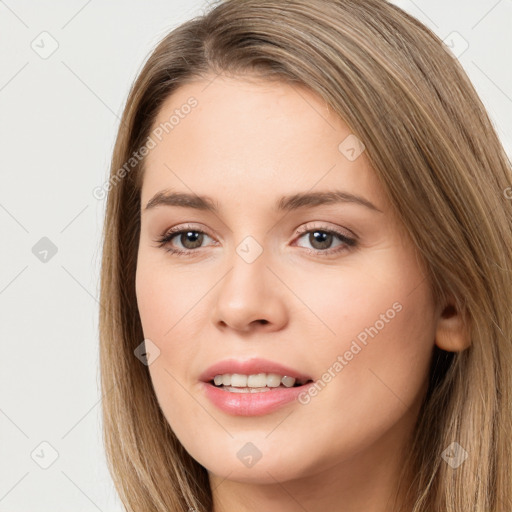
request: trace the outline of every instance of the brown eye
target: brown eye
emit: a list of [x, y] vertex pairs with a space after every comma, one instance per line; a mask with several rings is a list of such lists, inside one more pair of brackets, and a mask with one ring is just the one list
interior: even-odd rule
[[206, 237], [212, 238], [201, 230], [185, 227], [181, 229], [172, 229], [163, 234], [157, 241], [158, 243], [158, 247], [164, 247], [166, 251], [178, 254], [191, 254], [195, 253], [197, 249], [201, 248]]
[[310, 231], [308, 240], [311, 244], [314, 249], [320, 250], [329, 249], [333, 241], [333, 234], [318, 230]]
[[[300, 232], [299, 240], [307, 236], [307, 242], [312, 248], [301, 246], [309, 252], [314, 254], [327, 255], [347, 250], [357, 245], [357, 240], [348, 237], [342, 233], [331, 229], [315, 228], [317, 229], [311, 229]], [[339, 241], [333, 248], [333, 244], [337, 240]]]
[[179, 240], [182, 245], [185, 249], [191, 249], [189, 250], [195, 249], [201, 246], [204, 238], [204, 234], [198, 231], [184, 231], [174, 236], [173, 239], [179, 236]]

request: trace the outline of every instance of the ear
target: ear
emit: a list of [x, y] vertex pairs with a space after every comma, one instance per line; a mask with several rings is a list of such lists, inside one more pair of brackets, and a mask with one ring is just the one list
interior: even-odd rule
[[458, 352], [467, 349], [471, 343], [467, 319], [457, 309], [453, 300], [450, 300], [442, 309], [439, 315], [435, 337], [435, 344], [441, 349], [450, 352]]

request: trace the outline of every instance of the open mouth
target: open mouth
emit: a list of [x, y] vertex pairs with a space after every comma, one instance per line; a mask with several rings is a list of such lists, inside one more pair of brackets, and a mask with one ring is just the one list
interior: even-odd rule
[[216, 375], [214, 379], [210, 380], [209, 383], [217, 388], [236, 393], [250, 393], [271, 391], [273, 389], [283, 389], [301, 387], [313, 381], [310, 379], [297, 379], [292, 377], [275, 374], [269, 374], [261, 373], [254, 375], [230, 374]]
[[227, 360], [216, 364], [203, 372], [198, 378], [204, 385], [203, 390], [206, 396], [217, 408], [228, 414], [238, 416], [258, 416], [269, 414], [282, 407], [297, 402], [299, 396], [315, 382], [312, 376], [279, 363], [261, 359], [253, 359], [248, 361]]

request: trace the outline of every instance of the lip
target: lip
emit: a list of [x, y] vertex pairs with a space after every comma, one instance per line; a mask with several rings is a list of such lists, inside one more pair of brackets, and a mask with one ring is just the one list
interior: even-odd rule
[[[258, 416], [267, 414], [295, 400], [302, 392], [306, 392], [308, 387], [314, 384], [313, 379], [308, 375], [298, 370], [273, 361], [259, 358], [253, 358], [248, 360], [227, 359], [214, 364], [205, 370], [199, 377], [204, 395], [217, 407], [224, 412], [238, 416]], [[280, 387], [253, 393], [237, 393], [228, 391], [215, 386], [211, 382], [216, 375], [229, 374], [235, 373], [249, 375], [261, 373], [273, 373], [294, 378], [302, 382], [312, 381], [302, 385], [289, 388]]]
[[249, 375], [261, 373], [274, 373], [279, 375], [292, 377], [298, 380], [303, 381], [312, 380], [312, 377], [297, 370], [276, 362], [260, 358], [253, 358], [248, 360], [227, 359], [216, 363], [208, 368], [200, 375], [199, 380], [206, 383], [210, 382], [217, 375], [238, 373], [239, 374]]
[[298, 398], [301, 393], [307, 393], [308, 388], [314, 385], [314, 381], [301, 386], [288, 388], [272, 388], [268, 391], [249, 393], [237, 393], [224, 390], [213, 385], [207, 382], [201, 382], [202, 390], [204, 394], [217, 408], [226, 413], [237, 416], [261, 416], [272, 412], [294, 401], [298, 401]]

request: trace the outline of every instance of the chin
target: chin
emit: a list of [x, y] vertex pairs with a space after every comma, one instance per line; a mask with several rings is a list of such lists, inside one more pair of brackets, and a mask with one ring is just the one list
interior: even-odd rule
[[[264, 447], [262, 441], [258, 445], [262, 448], [258, 450], [248, 442], [242, 442], [235, 440], [231, 440], [235, 446], [233, 448], [218, 445], [218, 452], [205, 454], [203, 453], [194, 458], [206, 469], [210, 475], [216, 475], [222, 479], [226, 478], [232, 481], [260, 484], [274, 484], [278, 481], [286, 481], [301, 478], [310, 473], [315, 465], [312, 460], [306, 460], [300, 448], [295, 449], [290, 444], [293, 454], [288, 454], [273, 446], [269, 446], [268, 440]], [[308, 456], [313, 455], [309, 451]]]

